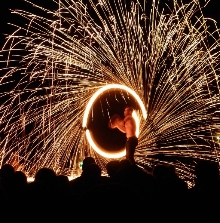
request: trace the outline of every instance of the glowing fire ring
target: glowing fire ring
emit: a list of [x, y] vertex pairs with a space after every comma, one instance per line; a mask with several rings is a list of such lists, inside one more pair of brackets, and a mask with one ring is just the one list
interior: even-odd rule
[[[103, 93], [104, 91], [112, 89], [119, 89], [124, 90], [128, 92], [135, 98], [139, 105], [141, 109], [143, 117], [145, 120], [147, 117], [147, 115], [145, 107], [139, 96], [131, 89], [126, 86], [117, 84], [109, 84], [111, 85], [107, 85], [101, 88], [92, 96], [87, 105], [84, 113], [82, 127], [85, 128], [87, 127], [87, 123], [90, 111], [93, 104], [99, 95]], [[103, 151], [97, 146], [92, 138], [90, 131], [87, 128], [86, 130], [86, 136], [89, 143], [92, 148], [99, 154], [104, 157], [109, 158], [120, 158], [124, 156], [125, 156], [126, 152], [125, 149], [121, 152], [112, 153], [108, 153]], [[136, 134], [138, 137], [139, 133], [139, 122], [136, 117], [137, 117], [136, 112], [134, 115], [136, 116], [135, 118], [137, 126], [137, 130]]]

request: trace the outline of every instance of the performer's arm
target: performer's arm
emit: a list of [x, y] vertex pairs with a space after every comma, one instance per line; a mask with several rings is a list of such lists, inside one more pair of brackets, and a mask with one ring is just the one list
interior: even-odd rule
[[126, 133], [125, 125], [124, 120], [118, 120], [117, 123], [116, 127], [121, 131], [121, 132]]

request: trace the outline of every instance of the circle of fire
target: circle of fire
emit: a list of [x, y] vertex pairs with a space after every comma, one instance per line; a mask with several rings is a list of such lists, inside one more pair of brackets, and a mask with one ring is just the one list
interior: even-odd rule
[[[82, 127], [85, 128], [87, 127], [87, 123], [89, 114], [92, 106], [94, 102], [95, 102], [99, 95], [103, 93], [104, 91], [112, 89], [120, 89], [129, 92], [135, 99], [138, 103], [141, 109], [143, 118], [146, 119], [147, 117], [147, 113], [144, 105], [142, 101], [138, 95], [131, 89], [126, 86], [117, 84], [109, 84], [111, 85], [107, 85], [101, 88], [92, 96], [87, 105], [84, 113]], [[126, 150], [124, 149], [125, 150], [119, 152], [111, 153], [104, 152], [101, 148], [97, 146], [92, 137], [90, 133], [89, 129], [86, 129], [86, 136], [89, 143], [92, 148], [99, 154], [107, 158], [120, 158], [126, 155]], [[137, 137], [139, 134], [139, 120], [137, 115], [135, 111], [134, 111], [132, 115], [134, 118], [135, 119], [137, 128], [136, 135]]]

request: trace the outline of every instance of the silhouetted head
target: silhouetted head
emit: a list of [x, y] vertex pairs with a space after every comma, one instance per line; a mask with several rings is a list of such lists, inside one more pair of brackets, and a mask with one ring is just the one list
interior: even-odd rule
[[39, 181], [44, 183], [48, 186], [51, 186], [55, 184], [56, 180], [56, 176], [55, 172], [51, 169], [47, 168], [42, 168], [36, 173], [35, 177], [35, 181]]
[[83, 160], [82, 169], [84, 171], [86, 167], [92, 164], [95, 164], [95, 159], [92, 157], [87, 157]]
[[176, 172], [175, 166], [174, 165], [170, 165], [168, 166], [170, 173], [170, 177], [173, 177], [178, 178], [178, 176]]
[[219, 168], [217, 163], [211, 162], [206, 160], [202, 160], [197, 163], [195, 167], [195, 173], [197, 180], [201, 181], [206, 180], [217, 179], [219, 176]]
[[2, 179], [5, 178], [9, 178], [13, 177], [14, 171], [14, 169], [12, 165], [8, 164], [4, 164], [1, 169], [0, 172], [0, 176]]
[[118, 160], [114, 160], [109, 162], [108, 162], [106, 166], [107, 172], [110, 177], [113, 177], [119, 169], [119, 161]]
[[56, 177], [57, 179], [58, 184], [65, 184], [69, 182], [68, 177], [64, 175], [59, 175]]
[[64, 175], [60, 175], [56, 177], [56, 183], [57, 191], [60, 193], [70, 193], [69, 188], [69, 180], [67, 176]]
[[124, 159], [120, 161], [119, 164], [119, 169], [122, 169], [128, 167], [132, 165], [130, 161], [126, 159]]
[[94, 163], [89, 165], [84, 169], [83, 173], [83, 177], [87, 177], [91, 178], [100, 177], [101, 175], [101, 170], [99, 166], [96, 164]]
[[170, 178], [166, 183], [163, 188], [165, 193], [166, 193], [167, 196], [172, 195], [177, 195], [182, 196], [180, 195], [185, 195], [186, 192], [187, 194], [188, 187], [185, 181], [179, 178]]
[[49, 193], [49, 189], [46, 184], [40, 181], [36, 181], [29, 183], [27, 186], [26, 193], [29, 199], [33, 200], [34, 203], [35, 201], [35, 199], [41, 201], [39, 200], [43, 199], [42, 201], [48, 197]]
[[14, 174], [14, 182], [16, 186], [21, 187], [25, 186], [27, 183], [27, 179], [26, 175], [22, 172], [20, 171], [16, 171]]

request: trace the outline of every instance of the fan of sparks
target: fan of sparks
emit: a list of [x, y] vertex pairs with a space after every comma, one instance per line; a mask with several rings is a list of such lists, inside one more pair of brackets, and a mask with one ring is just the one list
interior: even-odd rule
[[56, 173], [71, 175], [73, 170], [77, 168], [77, 163], [86, 153], [96, 158], [98, 164], [105, 170], [105, 164], [110, 160], [101, 156], [91, 149], [86, 140], [82, 124], [83, 115], [87, 104], [94, 93], [99, 89], [109, 84], [117, 84], [124, 85], [136, 92], [145, 104], [147, 115], [147, 120], [141, 119], [140, 128], [139, 143], [135, 153], [135, 159], [138, 164], [147, 167], [152, 167], [157, 164], [174, 164], [181, 177], [193, 177], [192, 169], [195, 161], [202, 159], [218, 161], [219, 157], [218, 130], [219, 85], [218, 81], [219, 47], [219, 37], [217, 27], [212, 32], [208, 27], [208, 19], [204, 19], [201, 6], [195, 0], [187, 5], [174, 0], [171, 7], [161, 5], [156, 0], [151, 3], [134, 1], [127, 3], [121, 0], [78, 1], [74, 0], [52, 0], [54, 9], [38, 6], [28, 1], [30, 11], [16, 10], [12, 12], [26, 21], [21, 25], [14, 25], [15, 31], [7, 37], [2, 53], [5, 59], [0, 81], [1, 87], [1, 132], [0, 153], [1, 163], [8, 163], [15, 164], [32, 177], [40, 167], [51, 167]]

